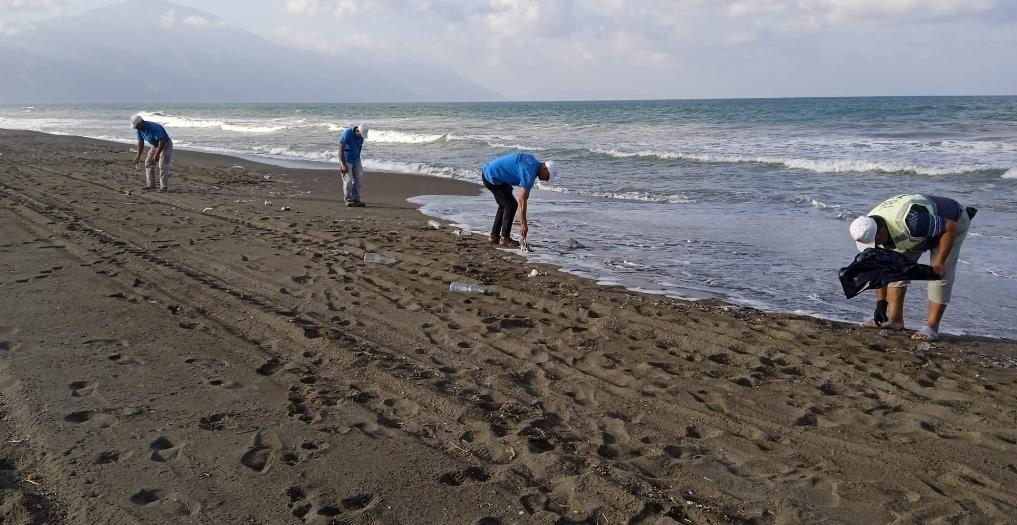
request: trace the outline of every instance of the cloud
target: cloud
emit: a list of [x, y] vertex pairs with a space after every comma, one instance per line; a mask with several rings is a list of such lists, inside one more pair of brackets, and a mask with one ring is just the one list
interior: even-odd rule
[[55, 13], [59, 12], [61, 7], [64, 2], [61, 0], [0, 0], [0, 10], [9, 11], [43, 11], [51, 13]]
[[16, 25], [12, 25], [6, 24], [2, 21], [0, 21], [0, 36], [10, 36], [15, 35], [28, 28], [24, 27], [26, 26], [20, 24]]
[[211, 25], [213, 23], [208, 18], [201, 16], [194, 15], [190, 15], [182, 18], [182, 23], [186, 25], [198, 27], [202, 27]]

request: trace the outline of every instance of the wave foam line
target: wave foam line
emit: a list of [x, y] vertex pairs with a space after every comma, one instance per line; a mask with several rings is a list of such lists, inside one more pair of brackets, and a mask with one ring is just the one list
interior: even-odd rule
[[221, 130], [242, 133], [273, 133], [292, 127], [289, 125], [251, 125], [235, 124], [220, 120], [200, 119], [163, 114], [155, 112], [140, 112], [139, 114], [146, 120], [150, 120], [171, 128], [207, 128], [205, 129], [217, 128]]
[[717, 155], [693, 154], [647, 150], [628, 152], [609, 149], [593, 148], [589, 152], [619, 158], [652, 158], [662, 160], [682, 160], [705, 163], [746, 163], [776, 165], [822, 173], [864, 173], [868, 172], [910, 174], [939, 176], [944, 175], [957, 175], [991, 171], [1002, 172], [1001, 168], [984, 165], [964, 166], [945, 168], [926, 167], [913, 164], [845, 159], [841, 160], [817, 160], [760, 156]]
[[637, 201], [659, 203], [682, 204], [691, 204], [697, 202], [682, 194], [664, 195], [633, 191], [625, 192], [603, 192], [579, 190], [575, 190], [559, 186], [550, 185], [538, 181], [538, 189], [559, 193], [622, 200]]

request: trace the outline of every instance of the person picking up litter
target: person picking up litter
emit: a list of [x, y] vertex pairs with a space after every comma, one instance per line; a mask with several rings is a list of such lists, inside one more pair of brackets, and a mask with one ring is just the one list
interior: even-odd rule
[[[493, 194], [498, 206], [489, 239], [492, 244], [519, 248], [520, 243], [511, 238], [511, 230], [515, 215], [518, 209], [520, 221], [519, 234], [525, 240], [528, 234], [527, 205], [529, 195], [537, 179], [546, 182], [558, 173], [557, 165], [552, 161], [541, 162], [532, 154], [521, 152], [503, 155], [485, 164], [482, 177], [484, 186]], [[512, 189], [517, 186], [521, 188], [518, 201], [513, 195]]]

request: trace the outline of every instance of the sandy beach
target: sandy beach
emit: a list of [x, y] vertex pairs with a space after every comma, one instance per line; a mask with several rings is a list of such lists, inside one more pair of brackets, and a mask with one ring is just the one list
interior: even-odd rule
[[[0, 129], [0, 523], [53, 523], [636, 524], [697, 523], [1013, 523], [1017, 514], [1017, 342], [953, 336], [922, 348], [905, 333], [866, 331], [848, 325], [709, 302], [684, 302], [594, 284], [491, 246], [479, 234], [466, 239], [433, 228], [406, 198], [424, 194], [478, 194], [479, 186], [445, 179], [382, 173], [367, 174], [363, 209], [342, 207], [336, 172], [282, 168], [224, 156], [177, 150], [170, 194], [142, 192], [143, 173], [131, 164], [128, 144]], [[485, 284], [487, 295], [450, 294], [452, 280]], [[365, 264], [365, 251], [396, 258], [395, 265]]]

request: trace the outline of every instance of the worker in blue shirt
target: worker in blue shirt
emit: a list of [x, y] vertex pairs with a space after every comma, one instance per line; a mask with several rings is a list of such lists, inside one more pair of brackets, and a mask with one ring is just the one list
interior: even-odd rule
[[341, 134], [339, 141], [339, 158], [341, 166], [340, 172], [343, 182], [344, 196], [346, 207], [364, 207], [365, 205], [360, 199], [360, 191], [363, 180], [363, 167], [361, 159], [361, 151], [369, 131], [368, 126], [362, 124], [357, 126], [348, 128]]
[[[490, 236], [490, 243], [517, 248], [521, 244], [510, 237], [512, 224], [518, 208], [520, 217], [520, 235], [524, 240], [528, 234], [527, 211], [527, 203], [529, 194], [537, 179], [547, 182], [557, 171], [557, 165], [552, 161], [541, 162], [531, 154], [522, 152], [506, 154], [487, 163], [483, 169], [483, 185], [493, 194], [498, 206]], [[518, 203], [511, 190], [516, 186], [521, 187]]]
[[132, 119], [132, 127], [136, 129], [137, 139], [136, 155], [134, 159], [135, 164], [139, 163], [146, 141], [152, 146], [149, 150], [145, 163], [146, 181], [145, 190], [155, 190], [156, 172], [156, 165], [159, 169], [159, 191], [164, 192], [168, 191], [168, 181], [171, 171], [171, 163], [173, 148], [173, 143], [163, 126], [154, 122], [145, 121], [141, 115], [134, 115]]

